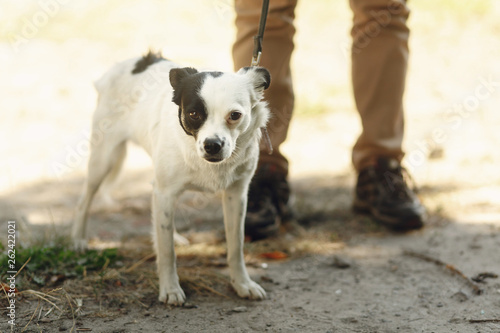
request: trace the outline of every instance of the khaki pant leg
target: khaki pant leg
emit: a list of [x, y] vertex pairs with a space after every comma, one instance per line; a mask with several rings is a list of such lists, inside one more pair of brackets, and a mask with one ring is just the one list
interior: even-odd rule
[[[273, 155], [268, 155], [265, 145], [261, 144], [260, 164], [271, 163], [288, 173], [288, 160], [280, 153], [280, 146], [286, 139], [294, 104], [294, 98], [290, 65], [290, 59], [294, 46], [293, 39], [295, 32], [294, 23], [296, 0], [271, 0], [267, 20], [263, 43], [263, 50], [260, 65], [267, 68], [271, 74], [271, 86], [265, 93], [265, 99], [268, 103], [271, 111], [271, 118], [268, 124], [268, 131], [274, 151]], [[254, 45], [253, 38], [258, 32], [262, 2], [254, 0], [235, 0], [237, 34], [233, 49], [234, 70], [250, 65]]]
[[354, 166], [358, 171], [372, 163], [377, 156], [392, 157], [401, 160], [403, 156], [402, 145], [404, 129], [403, 98], [408, 58], [408, 46], [409, 30], [406, 24], [409, 13], [405, 0], [350, 0], [350, 4], [354, 14], [352, 33], [353, 40], [352, 51], [352, 79], [355, 102], [361, 118], [362, 126], [362, 132], [353, 149], [352, 158]]

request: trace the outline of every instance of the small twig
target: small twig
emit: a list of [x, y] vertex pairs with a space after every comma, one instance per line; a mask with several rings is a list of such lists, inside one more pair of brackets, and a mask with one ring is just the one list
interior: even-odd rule
[[143, 307], [147, 309], [148, 308], [150, 308], [148, 306], [140, 301], [139, 298], [136, 297], [136, 302], [137, 302]]
[[485, 283], [485, 279], [490, 278], [494, 278], [492, 279], [498, 278], [498, 274], [490, 272], [482, 272], [484, 273], [479, 273], [479, 274], [471, 278], [472, 281], [479, 283]]
[[153, 289], [155, 289], [156, 292], [160, 291], [159, 290], [155, 283], [153, 282], [151, 278], [148, 278], [148, 281], [150, 285]]
[[123, 270], [126, 273], [128, 273], [134, 270], [145, 262], [156, 256], [155, 252], [150, 254], [144, 257], [134, 264], [128, 268]]
[[43, 304], [42, 307], [41, 306], [39, 314], [37, 320], [38, 321], [40, 321], [42, 314], [42, 312], [44, 308]]
[[427, 255], [407, 250], [406, 249], [403, 253], [408, 256], [414, 257], [425, 261], [433, 263], [439, 266], [444, 268], [449, 271], [453, 274], [459, 277], [466, 282], [469, 287], [473, 290], [476, 295], [482, 294], [483, 290], [481, 289], [473, 282], [459, 270], [451, 264], [447, 264], [439, 259], [433, 258]]
[[16, 278], [19, 274], [29, 262], [31, 259], [31, 258], [30, 256], [27, 260], [18, 271], [15, 276]]
[[66, 291], [65, 290], [65, 295], [68, 301], [68, 303], [70, 307], [73, 320], [73, 324], [71, 328], [70, 333], [72, 333], [75, 329], [76, 324], [75, 315], [73, 307], [71, 303], [71, 301], [70, 297]]
[[201, 287], [207, 290], [212, 293], [227, 299], [231, 298], [219, 292], [207, 285], [203, 283], [200, 283]]
[[54, 308], [57, 308], [54, 306], [49, 310], [48, 311], [44, 316], [45, 317], [46, 317], [52, 312]]
[[500, 319], [471, 319], [470, 318], [469, 323], [500, 323]]
[[38, 300], [37, 308], [36, 308], [27, 324], [25, 326], [22, 331], [23, 333], [27, 328], [29, 324], [30, 324], [34, 317], [36, 313], [37, 312], [40, 305], [40, 300]]
[[110, 262], [110, 259], [108, 258], [106, 258], [106, 260], [101, 270], [101, 272], [105, 271], [108, 266]]
[[10, 298], [8, 297], [7, 288], [9, 288], [6, 284], [2, 283], [0, 283], [0, 289], [3, 291], [4, 295], [1, 299], [6, 298]]
[[36, 291], [32, 290], [26, 290], [20, 293], [25, 294], [30, 294], [34, 295], [40, 299], [43, 300], [51, 305], [60, 311], [62, 311], [57, 305], [48, 299], [47, 298], [49, 297], [57, 300], [57, 298], [53, 297], [53, 296]]
[[61, 290], [61, 288], [57, 288], [57, 289], [52, 290], [48, 293], [45, 293], [37, 291], [30, 289], [19, 292], [19, 294], [33, 294], [37, 296], [40, 295], [42, 295], [49, 298], [56, 300], [58, 300], [58, 298], [51, 295], [49, 294], [55, 291], [57, 291]]

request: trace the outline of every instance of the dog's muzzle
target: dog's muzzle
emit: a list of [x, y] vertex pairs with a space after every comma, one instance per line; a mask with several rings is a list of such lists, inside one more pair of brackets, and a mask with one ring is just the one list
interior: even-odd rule
[[203, 148], [205, 152], [205, 156], [204, 157], [207, 161], [212, 162], [219, 162], [223, 160], [222, 153], [222, 149], [224, 145], [224, 141], [218, 138], [207, 138], [203, 143]]

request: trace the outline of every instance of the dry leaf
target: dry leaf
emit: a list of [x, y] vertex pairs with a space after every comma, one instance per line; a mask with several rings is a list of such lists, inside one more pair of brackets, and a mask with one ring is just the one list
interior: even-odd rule
[[286, 253], [279, 251], [275, 251], [273, 252], [262, 253], [260, 256], [260, 257], [268, 259], [277, 260], [282, 260], [288, 258], [288, 256]]
[[[8, 284], [2, 283], [1, 282], [0, 287], [1, 292], [3, 292], [10, 293], [11, 291], [10, 286]], [[18, 293], [18, 289], [16, 288], [14, 288], [14, 293]]]

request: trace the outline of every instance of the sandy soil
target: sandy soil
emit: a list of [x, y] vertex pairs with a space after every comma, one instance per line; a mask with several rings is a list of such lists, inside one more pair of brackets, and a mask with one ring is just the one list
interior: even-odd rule
[[[470, 284], [470, 278], [484, 272], [500, 273], [500, 184], [498, 148], [500, 144], [500, 76], [499, 5], [484, 0], [473, 5], [443, 1], [442, 8], [423, 0], [412, 12], [412, 50], [406, 99], [407, 111], [406, 163], [420, 189], [419, 195], [430, 213], [425, 229], [407, 234], [393, 234], [363, 216], [354, 215], [350, 209], [354, 179], [348, 156], [361, 127], [350, 96], [348, 73], [349, 64], [344, 45], [348, 45], [349, 12], [346, 4], [301, 4], [294, 66], [298, 108], [285, 149], [292, 166], [290, 177], [295, 196], [294, 204], [300, 227], [283, 230], [280, 238], [246, 246], [252, 276], [264, 286], [270, 298], [259, 303], [238, 299], [229, 287], [223, 255], [222, 222], [218, 196], [188, 194], [181, 199], [178, 228], [193, 244], [179, 248], [179, 271], [207, 277], [220, 276], [212, 287], [217, 293], [198, 293], [188, 287], [190, 308], [169, 308], [157, 302], [154, 282], [131, 303], [112, 297], [83, 297], [82, 315], [75, 320], [55, 313], [32, 320], [25, 332], [55, 332], [86, 328], [98, 332], [500, 332], [500, 279], [487, 279], [482, 283]], [[18, 50], [13, 48], [8, 32], [22, 31], [23, 18], [29, 19], [41, 9], [37, 5], [11, 6], [8, 10], [18, 20], [8, 20], [0, 44], [0, 93], [2, 102], [0, 129], [0, 227], [3, 231], [7, 220], [15, 218], [21, 228], [19, 238], [23, 243], [67, 232], [83, 180], [86, 157], [85, 144], [95, 96], [91, 83], [114, 62], [138, 54], [151, 45], [157, 45], [171, 58], [199, 66], [230, 70], [231, 66], [229, 50], [233, 34], [231, 5], [224, 1], [199, 5], [196, 10], [157, 3], [133, 1], [101, 3], [91, 1], [88, 5], [68, 4]], [[113, 193], [119, 205], [105, 209], [98, 200], [91, 213], [90, 232], [94, 246], [118, 246], [129, 251], [128, 266], [149, 253], [149, 203], [151, 171], [148, 156], [132, 146], [124, 173]], [[26, 326], [37, 305], [36, 299], [27, 298], [19, 310], [19, 323]], [[284, 251], [289, 258], [276, 261], [265, 259], [259, 255], [270, 250]], [[160, 8], [164, 14], [177, 11], [176, 19], [170, 21], [155, 12]], [[0, 332], [10, 331], [1, 309]], [[154, 261], [145, 261], [143, 270], [154, 273]], [[204, 255], [209, 259], [192, 259], [208, 248], [215, 251]], [[190, 28], [182, 35], [176, 29], [181, 23]], [[151, 20], [140, 22], [140, 15], [151, 15]], [[80, 291], [67, 289], [76, 299]], [[198, 19], [201, 30], [189, 23]], [[333, 12], [334, 20], [328, 20], [327, 11]], [[464, 274], [465, 278], [453, 272], [452, 267]], [[166, 30], [157, 32], [160, 23]], [[326, 43], [323, 36], [336, 42]]]

